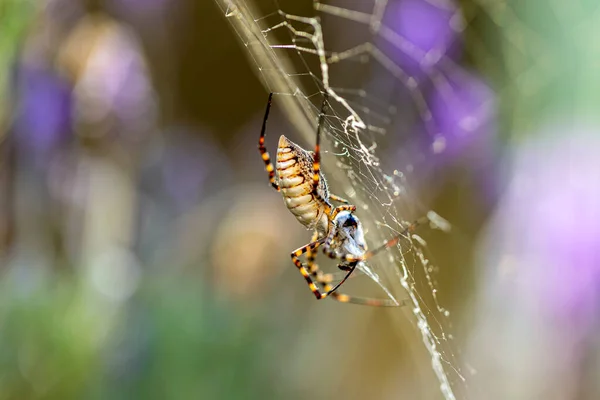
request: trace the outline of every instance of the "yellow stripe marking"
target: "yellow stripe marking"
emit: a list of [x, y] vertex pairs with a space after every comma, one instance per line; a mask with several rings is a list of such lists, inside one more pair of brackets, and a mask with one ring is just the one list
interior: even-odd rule
[[262, 158], [264, 161], [268, 161], [270, 158], [269, 154], [266, 152], [264, 153], [262, 153]]
[[338, 294], [336, 297], [337, 300], [341, 302], [349, 302], [350, 300], [349, 296], [347, 295], [342, 294]]

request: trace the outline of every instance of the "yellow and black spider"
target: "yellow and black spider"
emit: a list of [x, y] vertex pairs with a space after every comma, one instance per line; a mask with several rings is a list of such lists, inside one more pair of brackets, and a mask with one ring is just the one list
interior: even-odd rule
[[[427, 219], [423, 218], [408, 226], [404, 231], [373, 251], [368, 251], [361, 223], [354, 213], [356, 206], [350, 205], [348, 201], [329, 192], [326, 181], [320, 170], [320, 134], [325, 114], [327, 95], [325, 96], [319, 117], [316, 133], [316, 143], [314, 152], [305, 150], [282, 135], [279, 139], [275, 169], [265, 146], [265, 131], [273, 96], [272, 92], [269, 97], [260, 135], [258, 147], [269, 176], [269, 182], [277, 191], [282, 193], [285, 204], [301, 224], [314, 231], [311, 242], [291, 253], [292, 260], [306, 281], [310, 289], [318, 300], [330, 296], [339, 302], [361, 304], [375, 306], [400, 306], [404, 305], [389, 299], [376, 299], [355, 297], [339, 293], [335, 291], [350, 277], [358, 265], [383, 250], [396, 245], [399, 241]], [[335, 275], [322, 273], [315, 262], [316, 251], [320, 246], [329, 258], [340, 260], [338, 268], [346, 273], [343, 279], [335, 286], [331, 286]], [[303, 264], [299, 257], [306, 252], [307, 265]], [[336, 201], [343, 204], [333, 208], [331, 201]], [[314, 281], [323, 286], [322, 292]]]

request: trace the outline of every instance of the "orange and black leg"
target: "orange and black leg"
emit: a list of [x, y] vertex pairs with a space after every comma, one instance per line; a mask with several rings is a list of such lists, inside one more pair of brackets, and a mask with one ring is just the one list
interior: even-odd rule
[[[331, 296], [335, 300], [340, 302], [381, 307], [395, 307], [405, 305], [405, 302], [398, 303], [390, 299], [380, 299], [357, 297], [339, 293], [336, 291], [352, 273], [357, 263], [353, 265], [344, 279], [334, 286], [331, 285], [332, 279], [332, 274], [323, 274], [318, 268], [314, 262], [307, 266], [302, 263], [299, 258], [301, 255], [310, 251], [313, 255], [324, 240], [321, 240], [313, 242], [300, 248], [291, 254], [292, 260], [305, 279], [310, 289], [318, 300]], [[315, 282], [319, 283], [323, 285], [323, 291], [319, 290]], [[313, 272], [308, 272], [307, 267]]]
[[355, 270], [359, 262], [350, 265], [346, 265], [341, 269], [347, 272], [340, 282], [333, 286], [332, 283], [336, 279], [334, 274], [323, 274], [317, 267], [315, 273], [311, 274], [315, 279], [319, 283], [323, 286], [323, 290], [327, 295], [323, 297], [330, 297], [338, 302], [372, 306], [375, 307], [401, 307], [407, 305], [409, 301], [405, 300], [400, 302], [390, 299], [381, 299], [362, 297], [352, 296], [337, 292], [338, 288], [349, 278], [357, 275]]
[[307, 267], [314, 272], [309, 273], [306, 266], [301, 262], [299, 257], [308, 252], [309, 251], [313, 252], [321, 245], [322, 245], [325, 239], [320, 239], [320, 240], [310, 243], [294, 251], [291, 255], [292, 260], [306, 281], [311, 291], [318, 300], [325, 298], [334, 293], [337, 288], [343, 284], [347, 278], [352, 272], [353, 268], [348, 272], [347, 276], [334, 287], [327, 285], [330, 288], [323, 291], [320, 290], [313, 280], [313, 277], [317, 278], [320, 274], [318, 268], [314, 262], [311, 266]]
[[348, 211], [352, 212], [356, 211], [356, 206], [354, 205], [346, 204], [337, 207], [334, 209], [331, 215], [331, 218], [334, 219], [337, 215], [340, 212], [344, 211]]
[[349, 201], [343, 198], [333, 194], [330, 194], [329, 199], [341, 203], [345, 204], [349, 204]]
[[[309, 274], [315, 276], [319, 270], [317, 264], [315, 264], [315, 260], [316, 258], [317, 252], [310, 249], [308, 249], [306, 253], [307, 265]], [[317, 241], [319, 236], [318, 232], [316, 231], [315, 231], [311, 239], [311, 243]]]
[[[336, 292], [331, 293], [331, 298], [332, 298], [339, 302], [371, 306], [376, 307], [400, 307], [408, 305], [410, 303], [406, 300], [398, 302], [391, 299], [381, 299], [361, 297], [351, 296]], [[324, 286], [324, 290], [329, 291], [332, 289], [330, 285], [326, 284]]]
[[265, 168], [268, 173], [269, 177], [269, 181], [271, 185], [275, 190], [280, 191], [280, 189], [276, 181], [275, 176], [275, 170], [274, 166], [271, 161], [270, 156], [266, 148], [265, 144], [265, 140], [266, 126], [272, 101], [272, 93], [269, 94], [268, 102], [263, 121], [258, 147], [262, 159], [265, 164]]
[[317, 268], [315, 272], [311, 274], [316, 282], [321, 284], [326, 295], [320, 298], [329, 297], [339, 302], [378, 307], [399, 307], [407, 305], [408, 301], [397, 302], [391, 299], [381, 299], [362, 297], [352, 296], [338, 292], [337, 289], [344, 283], [346, 279], [350, 278], [355, 275], [354, 267], [357, 265], [355, 264], [351, 269], [339, 283], [332, 287], [332, 282], [334, 279], [334, 274], [324, 274]]
[[[305, 265], [301, 262], [299, 257], [306, 253], [310, 251], [312, 255], [324, 241], [323, 239], [316, 241], [312, 242], [298, 249], [291, 253], [292, 262], [294, 263], [306, 281], [311, 291], [315, 296], [319, 300], [326, 297], [328, 295], [326, 293], [322, 293], [314, 282], [310, 275], [317, 275], [316, 264], [311, 264], [316, 268], [310, 274]], [[313, 268], [309, 265], [309, 269]]]
[[327, 92], [324, 97], [321, 109], [318, 120], [316, 136], [316, 143], [314, 152], [313, 157], [313, 190], [312, 195], [316, 198], [318, 202], [324, 205], [324, 214], [330, 215], [331, 211], [331, 207], [329, 203], [318, 193], [318, 189], [320, 181], [320, 146], [321, 128], [324, 123], [325, 114], [328, 97]]

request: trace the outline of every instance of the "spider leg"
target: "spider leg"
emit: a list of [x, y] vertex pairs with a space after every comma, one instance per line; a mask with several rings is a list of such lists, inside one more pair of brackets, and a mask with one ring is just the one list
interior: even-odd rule
[[314, 152], [313, 157], [313, 186], [312, 195], [316, 198], [318, 202], [324, 205], [324, 212], [329, 216], [331, 212], [331, 207], [329, 203], [318, 193], [318, 189], [320, 180], [320, 146], [321, 126], [323, 125], [328, 97], [328, 93], [325, 93], [321, 109], [319, 116], [318, 121], [316, 136], [316, 143]]
[[274, 167], [271, 161], [270, 156], [266, 148], [265, 144], [265, 140], [266, 124], [268, 119], [269, 113], [271, 106], [273, 93], [270, 93], [262, 125], [261, 133], [259, 139], [258, 148], [262, 158], [265, 164], [265, 168], [268, 173], [269, 177], [269, 181], [271, 185], [275, 190], [280, 191], [279, 185], [277, 183], [275, 179], [275, 174]]
[[[319, 300], [323, 298], [327, 297], [328, 293], [321, 292], [311, 277], [311, 273], [309, 273], [304, 265], [299, 258], [302, 254], [309, 252], [314, 252], [324, 241], [324, 239], [320, 239], [320, 240], [312, 242], [304, 246], [299, 248], [293, 252], [291, 254], [292, 261], [296, 266], [299, 270], [301, 274], [305, 279], [311, 291], [315, 296]], [[317, 270], [315, 269], [312, 273], [313, 277]], [[308, 267], [312, 270], [312, 265]], [[313, 265], [317, 268], [314, 262]]]
[[[333, 273], [325, 274], [321, 274], [327, 281], [318, 280], [319, 283], [330, 283], [334, 281], [337, 281], [343, 278], [346, 274], [347, 269], [337, 266], [341, 271]], [[351, 276], [348, 279], [359, 277], [365, 275], [364, 271], [359, 270], [355, 270]], [[404, 252], [401, 254], [404, 256], [410, 252], [410, 250], [408, 250]]]
[[[345, 273], [337, 279], [336, 276], [340, 274], [325, 273], [321, 270], [315, 262], [317, 251], [313, 251], [310, 247], [306, 252], [306, 258], [308, 271], [311, 276], [319, 283], [324, 284], [328, 284], [339, 279], [343, 279], [346, 274]], [[318, 232], [315, 231], [311, 240], [311, 242], [316, 242], [319, 236]]]
[[349, 204], [349, 201], [345, 199], [334, 194], [329, 193], [331, 194], [329, 196], [330, 200], [331, 200], [339, 202], [345, 204]]
[[[376, 307], [401, 307], [405, 306], [409, 304], [409, 300], [405, 300], [398, 302], [394, 301], [390, 299], [381, 299], [362, 297], [351, 296], [336, 292], [331, 293], [331, 298], [339, 302], [345, 303], [349, 303], [362, 305], [366, 305]], [[331, 290], [331, 286], [325, 283], [324, 288], [325, 291]]]
[[[314, 254], [318, 247], [323, 243], [324, 239], [320, 239], [300, 248], [291, 254], [292, 260], [306, 280], [309, 287], [318, 300], [328, 297], [330, 297], [339, 302], [380, 307], [397, 307], [406, 305], [407, 301], [397, 302], [390, 299], [380, 299], [350, 296], [336, 291], [346, 280], [351, 277], [355, 267], [359, 263], [354, 264], [339, 283], [334, 286], [330, 285], [333, 279], [333, 274], [326, 274], [322, 273], [314, 262], [314, 256], [309, 261], [309, 267], [310, 273], [306, 270], [306, 266], [298, 259], [303, 253], [307, 253], [307, 259], [309, 253]], [[323, 285], [323, 291], [320, 291], [314, 281]]]
[[344, 211], [348, 211], [352, 212], [356, 211], [356, 206], [348, 204], [347, 205], [343, 205], [336, 207], [333, 211], [331, 215], [331, 219], [333, 220], [337, 215], [339, 212]]
[[345, 271], [347, 272], [353, 270], [354, 270], [354, 266], [347, 265], [343, 264], [339, 264], [338, 267], [341, 271]]
[[[317, 254], [318, 253], [311, 250], [313, 249], [308, 249], [306, 253], [307, 265], [308, 263], [309, 272], [311, 275], [316, 276], [316, 273], [322, 271], [319, 271], [318, 267], [315, 263], [315, 259]], [[319, 236], [318, 232], [315, 230], [311, 239], [311, 242], [316, 242]]]
[[[309, 267], [312, 272], [308, 272], [305, 265], [300, 261], [299, 257], [303, 254], [309, 252], [314, 252], [320, 245], [324, 243], [325, 239], [321, 239], [303, 246], [291, 253], [291, 257], [293, 262], [299, 270], [301, 274], [305, 279], [310, 289], [318, 300], [325, 298], [332, 294], [334, 294], [338, 287], [341, 286], [352, 273], [357, 264], [356, 262], [353, 267], [341, 281], [334, 287], [327, 284], [329, 288], [324, 291], [319, 290], [318, 286], [316, 285], [311, 277], [318, 277], [318, 267], [313, 261]], [[320, 278], [316, 278], [317, 282]]]
[[332, 274], [319, 274], [317, 273], [313, 274], [317, 282], [322, 284], [325, 292], [325, 297], [330, 297], [338, 302], [380, 307], [401, 307], [406, 306], [409, 302], [405, 300], [399, 302], [389, 299], [381, 299], [352, 296], [337, 292], [337, 289], [349, 278], [357, 275], [352, 275], [352, 274], [357, 264], [356, 262], [350, 269], [343, 279], [336, 286], [332, 286], [331, 283]]

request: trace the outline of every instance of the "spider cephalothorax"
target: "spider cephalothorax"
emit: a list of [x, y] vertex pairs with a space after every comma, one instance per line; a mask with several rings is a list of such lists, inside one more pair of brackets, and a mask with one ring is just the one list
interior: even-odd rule
[[367, 245], [364, 236], [364, 232], [360, 221], [355, 215], [348, 211], [343, 211], [338, 213], [333, 222], [331, 231], [328, 233], [332, 238], [331, 242], [326, 245], [336, 258], [343, 258], [344, 255], [349, 254], [358, 257], [362, 257], [367, 250]]
[[[316, 298], [321, 299], [330, 296], [339, 301], [378, 306], [400, 306], [398, 302], [388, 299], [370, 299], [353, 297], [335, 292], [354, 271], [356, 267], [382, 250], [397, 245], [400, 239], [412, 231], [422, 220], [412, 224], [401, 233], [373, 251], [368, 251], [361, 223], [355, 213], [356, 207], [344, 199], [329, 192], [328, 186], [320, 169], [320, 132], [324, 121], [327, 96], [325, 97], [319, 118], [316, 133], [316, 143], [314, 152], [308, 151], [281, 135], [279, 140], [275, 169], [265, 146], [266, 125], [272, 101], [272, 94], [270, 94], [259, 140], [259, 150], [269, 176], [269, 182], [282, 196], [287, 207], [300, 223], [314, 232], [311, 242], [291, 253], [292, 260], [302, 274]], [[323, 274], [315, 262], [316, 251], [320, 248], [331, 258], [339, 260], [338, 269], [347, 272], [343, 279], [333, 287], [333, 274]], [[306, 253], [307, 265], [301, 262], [299, 257]], [[333, 207], [332, 201], [344, 204]], [[323, 290], [319, 289], [315, 282], [322, 285]]]

